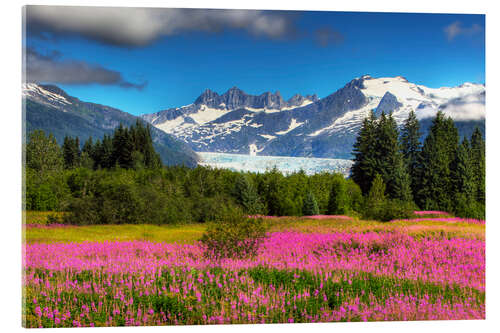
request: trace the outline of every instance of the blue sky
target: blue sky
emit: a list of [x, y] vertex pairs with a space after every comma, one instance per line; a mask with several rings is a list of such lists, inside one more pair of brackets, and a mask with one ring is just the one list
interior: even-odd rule
[[186, 11], [170, 12], [164, 9], [159, 16], [152, 9], [141, 13], [130, 10], [124, 14], [96, 8], [84, 12], [65, 7], [28, 7], [25, 45], [27, 50], [27, 76], [30, 81], [55, 84], [82, 100], [109, 105], [137, 115], [189, 104], [207, 87], [221, 94], [235, 85], [250, 94], [280, 91], [285, 100], [296, 94], [316, 94], [321, 98], [332, 93], [354, 78], [366, 74], [376, 77], [402, 75], [412, 82], [432, 87], [453, 86], [468, 82], [485, 83], [485, 68], [484, 15], [321, 12], [215, 11]]

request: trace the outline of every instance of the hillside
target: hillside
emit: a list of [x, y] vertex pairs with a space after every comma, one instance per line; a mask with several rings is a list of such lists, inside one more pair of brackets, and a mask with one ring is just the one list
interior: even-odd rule
[[[62, 143], [65, 136], [79, 137], [81, 145], [89, 137], [100, 139], [106, 134], [111, 134], [121, 123], [126, 126], [134, 125], [138, 117], [108, 106], [81, 101], [77, 98], [70, 96], [60, 88], [52, 85], [41, 85], [31, 83], [23, 85], [23, 101], [25, 113], [26, 132], [28, 133], [36, 129], [40, 129], [53, 134], [58, 143]], [[187, 144], [156, 128], [152, 128], [152, 135], [155, 149], [160, 155], [163, 163], [167, 165], [177, 165], [196, 166], [198, 157]]]

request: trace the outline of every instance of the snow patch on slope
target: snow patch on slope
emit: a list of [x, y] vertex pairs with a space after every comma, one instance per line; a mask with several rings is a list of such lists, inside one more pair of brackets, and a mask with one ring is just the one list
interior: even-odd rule
[[291, 122], [288, 129], [283, 131], [276, 132], [275, 134], [280, 135], [286, 134], [287, 133], [302, 125], [304, 123], [302, 122], [296, 122], [298, 121], [294, 118], [292, 118]]
[[[39, 102], [46, 104], [50, 104], [50, 105], [62, 107], [73, 104], [64, 97], [58, 94], [53, 93], [45, 89], [39, 85], [34, 83], [22, 83], [22, 95], [25, 97], [30, 97]], [[50, 103], [45, 102], [48, 100]], [[60, 109], [63, 111], [65, 109]]]

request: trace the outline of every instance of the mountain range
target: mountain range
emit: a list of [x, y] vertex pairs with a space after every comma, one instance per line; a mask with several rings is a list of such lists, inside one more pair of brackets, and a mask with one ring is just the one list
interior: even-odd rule
[[[94, 139], [101, 139], [106, 134], [112, 134], [115, 128], [122, 124], [128, 127], [138, 121], [145, 122], [140, 118], [108, 106], [81, 101], [77, 98], [70, 96], [57, 86], [49, 85], [41, 85], [33, 83], [28, 83], [22, 85], [22, 92], [26, 134], [39, 128], [47, 133], [52, 133], [60, 145], [63, 141], [65, 136], [79, 137], [81, 146], [90, 136]], [[184, 165], [192, 167], [197, 165], [199, 157], [187, 144], [152, 126], [151, 133], [155, 150], [159, 153], [163, 163], [167, 165]]]
[[400, 76], [395, 77], [375, 78], [365, 75], [349, 82], [342, 88], [325, 97], [320, 99], [315, 95], [302, 96], [298, 94], [285, 101], [279, 92], [273, 93], [267, 92], [257, 96], [250, 95], [235, 86], [221, 95], [207, 88], [191, 105], [168, 109], [141, 116], [145, 121], [185, 142], [196, 151], [246, 154], [255, 155], [319, 157], [330, 158], [351, 158], [352, 146], [363, 119], [373, 111], [378, 115], [391, 112], [399, 126], [406, 119], [410, 110], [414, 111], [421, 122], [422, 134], [426, 134], [437, 111], [441, 110], [454, 119], [461, 135], [470, 135], [475, 126], [479, 126], [484, 134], [485, 122], [485, 84], [465, 83], [456, 87], [431, 88], [415, 84]]
[[344, 87], [321, 99], [314, 94], [304, 96], [297, 94], [285, 101], [279, 92], [267, 92], [257, 96], [248, 94], [235, 86], [222, 94], [207, 89], [190, 105], [168, 109], [138, 117], [108, 106], [82, 101], [68, 94], [57, 86], [31, 83], [23, 84], [23, 103], [25, 110], [26, 133], [38, 128], [53, 134], [60, 144], [66, 135], [80, 138], [82, 144], [89, 136], [99, 140], [105, 134], [111, 134], [120, 123], [128, 126], [139, 120], [153, 124], [152, 133], [155, 148], [166, 165], [182, 164], [193, 167], [201, 160], [197, 152], [232, 153], [254, 155], [308, 157], [350, 159], [353, 144], [363, 119], [373, 111], [377, 115], [392, 112], [397, 124], [402, 125], [411, 109], [415, 112], [421, 123], [422, 135], [426, 134], [437, 111], [441, 110], [453, 118], [462, 136], [469, 136], [477, 125], [485, 133], [485, 84], [465, 83], [456, 87], [430, 88], [412, 83], [402, 77], [375, 78], [366, 75], [349, 81]]

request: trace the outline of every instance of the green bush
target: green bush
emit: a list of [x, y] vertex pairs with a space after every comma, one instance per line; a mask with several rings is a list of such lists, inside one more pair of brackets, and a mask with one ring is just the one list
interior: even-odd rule
[[255, 256], [262, 241], [266, 234], [267, 226], [263, 219], [248, 218], [238, 211], [233, 211], [221, 219], [210, 223], [201, 239], [205, 247], [205, 255], [210, 258], [218, 259], [225, 258], [243, 258]]
[[458, 193], [456, 196], [453, 212], [456, 216], [458, 216], [466, 218], [485, 219], [485, 206], [474, 200], [468, 200], [466, 195], [462, 193]]

